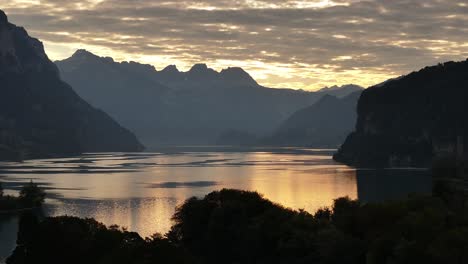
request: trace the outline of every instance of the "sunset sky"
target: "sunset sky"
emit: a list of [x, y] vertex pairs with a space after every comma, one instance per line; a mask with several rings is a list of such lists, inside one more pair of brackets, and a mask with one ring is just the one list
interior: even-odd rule
[[276, 0], [203, 0], [197, 1], [103, 0], [0, 0], [0, 8], [6, 12], [11, 22], [26, 28], [31, 35], [43, 41], [50, 58], [54, 60], [69, 57], [76, 49], [83, 48], [101, 56], [110, 56], [118, 60], [132, 60], [153, 65], [159, 70], [170, 64], [176, 64], [180, 70], [187, 70], [195, 63], [206, 63], [210, 67], [218, 70], [231, 66], [240, 66], [249, 72], [260, 84], [271, 87], [282, 87], [313, 90], [327, 86], [352, 83], [369, 86], [422, 67], [450, 60], [465, 60], [468, 56], [468, 0], [338, 0], [334, 1], [312, 0], [306, 1]]

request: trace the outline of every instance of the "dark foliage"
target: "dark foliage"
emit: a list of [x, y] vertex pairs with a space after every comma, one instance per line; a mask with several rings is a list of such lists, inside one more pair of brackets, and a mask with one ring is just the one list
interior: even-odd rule
[[453, 207], [449, 200], [429, 196], [408, 198], [404, 200], [381, 203], [365, 204], [345, 198], [337, 199], [331, 209], [326, 208], [319, 210], [313, 215], [306, 212], [288, 209], [264, 199], [258, 193], [232, 190], [222, 190], [208, 194], [203, 199], [191, 198], [178, 208], [174, 216], [174, 224], [170, 232], [164, 237], [157, 235], [145, 240], [136, 234], [116, 227], [107, 228], [94, 220], [69, 217], [48, 218], [41, 222], [26, 216], [21, 220], [18, 247], [8, 260], [8, 264], [27, 263], [324, 263], [328, 264], [387, 263], [397, 264], [404, 263], [468, 263], [468, 214], [466, 208]]
[[282, 207], [262, 198], [258, 193], [252, 192], [228, 190], [208, 194], [204, 199], [193, 198], [186, 201], [177, 211], [174, 217], [175, 223], [168, 236], [173, 242], [185, 248], [204, 263], [271, 263], [289, 261], [287, 262], [312, 260], [315, 256], [313, 241], [309, 239], [313, 233], [315, 223], [312, 216], [305, 212], [298, 212]]
[[33, 215], [29, 214], [21, 217], [18, 245], [13, 254], [6, 263], [41, 263], [58, 264], [65, 263], [74, 264], [111, 263], [115, 264], [124, 263], [190, 263], [185, 258], [183, 253], [165, 239], [157, 236], [145, 240], [136, 233], [127, 231], [116, 226], [107, 227], [92, 219], [82, 219], [67, 216], [48, 218], [39, 223]]
[[1, 181], [0, 184], [0, 211], [12, 211], [33, 208], [42, 206], [46, 196], [46, 193], [38, 185], [31, 181], [25, 185], [20, 189], [19, 197], [15, 197], [10, 195], [3, 195], [3, 191]]
[[19, 196], [20, 203], [25, 207], [34, 207], [41, 206], [45, 199], [46, 195], [46, 194], [42, 189], [38, 187], [38, 185], [31, 181], [28, 184], [24, 185], [20, 191]]

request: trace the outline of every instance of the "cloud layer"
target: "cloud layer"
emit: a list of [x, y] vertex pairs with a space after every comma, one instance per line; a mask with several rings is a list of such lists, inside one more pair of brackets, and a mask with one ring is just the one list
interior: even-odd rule
[[335, 0], [331, 1], [315, 0], [304, 1], [282, 0], [207, 0], [192, 1], [112, 0], [0, 0], [0, 5], [14, 23], [26, 27], [32, 35], [42, 39], [51, 59], [60, 59], [70, 56], [76, 48], [85, 48], [99, 55], [111, 56], [119, 60], [134, 60], [153, 64], [159, 69], [169, 64], [177, 64], [179, 68], [186, 69], [195, 63], [204, 62], [216, 69], [232, 66], [240, 66], [246, 69], [262, 84], [268, 86], [314, 89], [335, 84], [353, 83], [368, 86], [428, 65], [449, 60], [460, 60], [468, 58], [468, 5], [465, 0], [427, 0], [423, 1], [405, 0]]

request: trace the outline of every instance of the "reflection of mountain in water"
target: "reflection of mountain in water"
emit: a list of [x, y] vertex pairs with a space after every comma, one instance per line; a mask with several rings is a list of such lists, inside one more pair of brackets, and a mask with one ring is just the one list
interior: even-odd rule
[[358, 199], [363, 202], [376, 202], [395, 199], [403, 198], [410, 194], [427, 194], [431, 192], [432, 188], [432, 177], [430, 171], [426, 170], [408, 169], [382, 169], [380, 170], [357, 170], [356, 175], [358, 194]]

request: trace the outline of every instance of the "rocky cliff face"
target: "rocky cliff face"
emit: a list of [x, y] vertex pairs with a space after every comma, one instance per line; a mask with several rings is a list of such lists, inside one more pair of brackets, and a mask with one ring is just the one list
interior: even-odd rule
[[357, 166], [424, 166], [430, 164], [433, 156], [442, 149], [454, 149], [449, 147], [457, 144], [457, 137], [461, 136], [466, 138], [468, 129], [468, 109], [466, 104], [468, 97], [468, 60], [460, 62], [449, 62], [426, 68], [394, 80], [369, 88], [363, 92], [358, 104], [358, 117], [355, 132], [351, 133], [335, 156], [337, 161]]
[[118, 124], [105, 113], [92, 107], [75, 93], [72, 88], [60, 79], [59, 73], [54, 63], [49, 60], [40, 41], [30, 37], [24, 29], [9, 23], [5, 14], [0, 9], [0, 154], [0, 158], [11, 159], [52, 156], [88, 152], [115, 151], [141, 151], [142, 146], [133, 134]]

